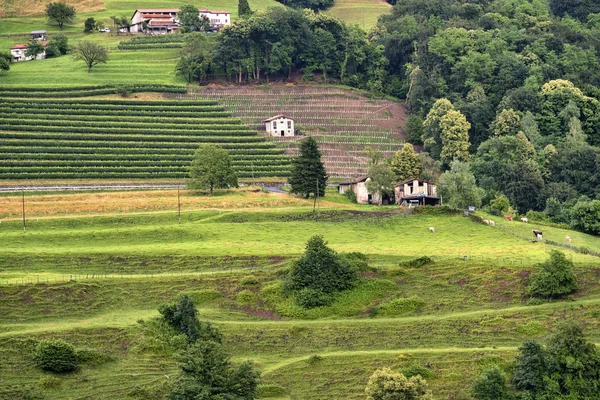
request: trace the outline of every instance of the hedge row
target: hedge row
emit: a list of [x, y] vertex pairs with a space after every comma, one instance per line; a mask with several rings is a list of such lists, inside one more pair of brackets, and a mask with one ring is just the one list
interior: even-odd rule
[[38, 127], [40, 131], [58, 128], [72, 128], [64, 131], [80, 131], [79, 128], [85, 128], [90, 132], [95, 132], [99, 130], [118, 129], [124, 129], [137, 132], [146, 131], [153, 133], [167, 132], [180, 133], [200, 132], [202, 133], [216, 131], [226, 133], [231, 132], [238, 136], [238, 132], [243, 132], [248, 135], [256, 136], [256, 132], [248, 130], [246, 126], [239, 124], [224, 125], [180, 124], [176, 125], [174, 130], [172, 125], [165, 123], [141, 123], [119, 122], [105, 122], [99, 123], [93, 122], [62, 120], [18, 119], [4, 118], [0, 115], [0, 128], [6, 130], [17, 130], [30, 131], [29, 127]]
[[[191, 158], [183, 160], [164, 159], [154, 160], [145, 159], [143, 160], [130, 160], [124, 159], [110, 160], [100, 159], [84, 160], [70, 159], [66, 160], [62, 159], [58, 160], [21, 160], [17, 159], [9, 160], [0, 160], [0, 167], [22, 168], [29, 167], [38, 167], [81, 166], [100, 166], [104, 167], [115, 166], [152, 166], [189, 167]], [[257, 162], [254, 167], [260, 169], [267, 169], [276, 166], [286, 166], [290, 163], [280, 160], [275, 161], [271, 160], [256, 160]], [[232, 160], [231, 164], [235, 166], [249, 166], [255, 163], [245, 160]]]
[[137, 43], [139, 44], [144, 43], [180, 43], [184, 42], [187, 36], [183, 34], [171, 34], [167, 35], [156, 35], [140, 36], [136, 36], [131, 39], [127, 41], [121, 41], [120, 44], [124, 44]]
[[[157, 154], [153, 153], [133, 154], [121, 153], [123, 154], [89, 153], [80, 153], [76, 154], [71, 152], [59, 153], [12, 153], [4, 151], [0, 156], [0, 164], [5, 160], [13, 162], [40, 160], [115, 160], [152, 160], [161, 161], [174, 159], [175, 154]], [[283, 164], [289, 162], [289, 157], [281, 154], [277, 155], [244, 155], [234, 154], [230, 156], [234, 162], [258, 162], [279, 163]], [[176, 154], [176, 159], [188, 162], [193, 158], [193, 152], [188, 151], [184, 154]]]
[[[91, 148], [72, 146], [67, 145], [59, 147], [49, 147], [31, 146], [29, 142], [23, 142], [21, 146], [2, 146], [3, 153], [0, 153], [0, 157], [12, 153], [35, 155], [47, 153], [59, 155], [63, 154], [94, 155], [100, 154], [107, 155], [133, 155], [143, 157], [148, 156], [148, 151], [146, 148], [114, 147], [95, 147]], [[232, 159], [257, 156], [268, 157], [287, 157], [280, 152], [282, 151], [274, 147], [267, 148], [255, 148], [249, 149], [235, 148], [235, 153], [231, 154]], [[152, 155], [158, 155], [184, 156], [193, 154], [188, 149], [174, 148], [156, 148], [152, 150]], [[258, 144], [253, 144], [254, 148]]]
[[[146, 142], [149, 140], [149, 136], [145, 134], [85, 134], [66, 132], [60, 134], [56, 134], [44, 132], [35, 132], [34, 134], [18, 132], [17, 133], [9, 132], [0, 132], [0, 138], [11, 139], [34, 139], [32, 140], [44, 139], [81, 140], [114, 141], [121, 141]], [[201, 143], [249, 143], [262, 142], [263, 138], [255, 136], [202, 136], [204, 135], [188, 136], [153, 135], [151, 138], [152, 142], [160, 142], [167, 143], [184, 142], [196, 147]]]
[[131, 100], [105, 99], [83, 100], [68, 100], [57, 102], [53, 100], [33, 100], [11, 99], [1, 99], [0, 103], [21, 104], [29, 104], [34, 105], [45, 104], [62, 105], [66, 104], [85, 105], [122, 105], [131, 106], [142, 105], [171, 106], [175, 105], [192, 106], [209, 106], [207, 105], [217, 106], [219, 102], [211, 100], [145, 100]]
[[[125, 173], [115, 172], [83, 172], [62, 172], [56, 173], [42, 172], [38, 173], [22, 172], [5, 172], [0, 173], [0, 179], [46, 179], [50, 180], [57, 179], [130, 179], [144, 178], [148, 179], [169, 178], [184, 178], [188, 175], [183, 172], [129, 172]], [[265, 177], [287, 177], [290, 171], [279, 171], [255, 173], [248, 171], [241, 170], [236, 172], [239, 178], [248, 178], [252, 177], [256, 178]]]
[[82, 97], [103, 95], [116, 94], [120, 94], [124, 92], [136, 93], [147, 92], [172, 93], [187, 93], [186, 87], [168, 87], [156, 86], [140, 87], [125, 85], [96, 89], [84, 89], [76, 90], [54, 91], [48, 91], [41, 88], [36, 88], [39, 90], [31, 90], [27, 91], [21, 90], [0, 90], [0, 97], [27, 98], [63, 98]]
[[241, 120], [236, 118], [181, 118], [173, 117], [169, 118], [151, 117], [92, 116], [88, 115], [70, 115], [69, 113], [59, 114], [27, 113], [1, 113], [2, 118], [14, 120], [25, 120], [42, 119], [45, 121], [75, 121], [98, 122], [122, 122], [145, 123], [159, 124], [182, 125], [242, 125]]
[[34, 107], [2, 107], [0, 103], [0, 113], [9, 112], [18, 112], [35, 113], [51, 115], [63, 115], [67, 113], [71, 115], [125, 116], [143, 116], [148, 117], [152, 116], [163, 117], [196, 118], [200, 117], [205, 118], [231, 117], [230, 113], [224, 111], [208, 112], [181, 112], [156, 110], [150, 111], [128, 110], [111, 110], [79, 109], [42, 109]]
[[[204, 105], [199, 106], [155, 105], [130, 105], [127, 109], [135, 111], [171, 111], [206, 112], [224, 111], [224, 108], [220, 106]], [[55, 109], [92, 110], [121, 110], [123, 109], [122, 105], [112, 104], [66, 104], [55, 103], [51, 104], [44, 104], [44, 106]], [[38, 109], [41, 104], [35, 103], [17, 103], [9, 107], [13, 108], [26, 109], [31, 108]]]
[[54, 93], [59, 92], [77, 91], [84, 90], [94, 90], [121, 87], [125, 86], [126, 87], [138, 90], [151, 89], [174, 90], [186, 90], [185, 86], [181, 86], [158, 84], [132, 84], [122, 85], [108, 84], [106, 85], [97, 85], [75, 86], [47, 87], [26, 87], [4, 86], [0, 86], [0, 91], [5, 92], [50, 92]]
[[[0, 170], [5, 168], [14, 169], [17, 167], [23, 171], [32, 169], [47, 170], [54, 168], [62, 168], [66, 169], [71, 168], [117, 168], [144, 167], [162, 169], [186, 169], [190, 166], [190, 161], [175, 161], [171, 160], [151, 161], [112, 161], [100, 160], [94, 161], [90, 160], [78, 161], [26, 161], [14, 160], [10, 162], [0, 160]], [[274, 163], [253, 165], [249, 163], [232, 161], [232, 166], [240, 168], [253, 166], [255, 171], [265, 171], [285, 169], [290, 167], [286, 164], [280, 164]]]
[[168, 43], [146, 44], [127, 44], [121, 43], [117, 46], [119, 50], [148, 50], [171, 49], [179, 49], [184, 47], [183, 44], [177, 43]]
[[[125, 141], [121, 140], [108, 142], [99, 140], [85, 140], [75, 139], [59, 140], [64, 139], [63, 135], [55, 135], [56, 138], [49, 140], [45, 140], [36, 135], [29, 135], [26, 137], [20, 137], [14, 134], [12, 139], [8, 138], [3, 142], [8, 145], [16, 143], [28, 147], [32, 144], [45, 147], [70, 147], [74, 148], [81, 147], [104, 147], [108, 145], [125, 148], [144, 148], [148, 149], [161, 148], [165, 148], [169, 149], [178, 148], [196, 149], [201, 144], [210, 142], [204, 142], [198, 141], [194, 143], [186, 142], [163, 142], [157, 141], [153, 142], [135, 141]], [[254, 143], [218, 143], [219, 146], [229, 151], [236, 152], [240, 149], [273, 148], [273, 144], [269, 142], [256, 142]]]

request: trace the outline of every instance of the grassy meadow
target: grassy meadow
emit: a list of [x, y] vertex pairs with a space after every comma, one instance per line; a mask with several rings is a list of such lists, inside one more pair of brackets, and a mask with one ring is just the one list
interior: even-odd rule
[[342, 20], [349, 25], [357, 25], [366, 31], [376, 26], [378, 18], [381, 15], [389, 12], [392, 6], [388, 3], [382, 0], [336, 0], [333, 7], [326, 11], [327, 13]]
[[[481, 370], [493, 363], [509, 371], [516, 349], [525, 338], [543, 338], [556, 321], [569, 317], [585, 323], [590, 339], [600, 343], [600, 259], [553, 245], [533, 242], [523, 236], [533, 228], [542, 228], [549, 238], [569, 233], [575, 246], [598, 249], [598, 237], [518, 222], [498, 221], [495, 229], [460, 215], [451, 215], [435, 210], [412, 214], [396, 207], [355, 206], [332, 190], [321, 203], [318, 217], [312, 213], [313, 201], [246, 188], [212, 196], [183, 190], [181, 224], [177, 220], [175, 191], [27, 194], [28, 230], [24, 234], [19, 216], [20, 195], [2, 195], [0, 204], [0, 398], [14, 399], [32, 395], [55, 399], [162, 398], [177, 370], [174, 346], [164, 339], [156, 322], [157, 307], [185, 292], [194, 299], [201, 319], [211, 321], [220, 328], [235, 362], [252, 358], [261, 372], [260, 399], [362, 399], [366, 382], [373, 370], [384, 365], [409, 374], [415, 370], [425, 375], [437, 399], [470, 399], [470, 384]], [[363, 273], [355, 288], [338, 296], [332, 305], [305, 311], [281, 293], [281, 275], [302, 252], [307, 238], [320, 233], [337, 252], [362, 252], [368, 256], [371, 271]], [[581, 289], [569, 298], [553, 302], [530, 302], [525, 293], [527, 277], [553, 248], [564, 250], [574, 262]], [[56, 336], [99, 355], [76, 372], [57, 376], [37, 370], [30, 353], [37, 340]], [[416, 269], [403, 263], [426, 254], [435, 261]]]

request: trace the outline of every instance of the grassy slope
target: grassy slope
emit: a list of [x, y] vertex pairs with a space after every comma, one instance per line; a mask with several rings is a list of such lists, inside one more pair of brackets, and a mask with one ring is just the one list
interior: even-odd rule
[[[319, 222], [305, 218], [312, 202], [299, 199], [289, 203], [280, 195], [245, 192], [211, 198], [190, 198], [188, 205], [205, 210], [185, 213], [182, 225], [177, 225], [173, 214], [83, 217], [89, 210], [77, 208], [81, 202], [98, 195], [105, 204], [119, 203], [125, 211], [130, 198], [126, 193], [29, 196], [27, 200], [39, 205], [59, 198], [68, 210], [69, 196], [75, 199], [71, 218], [30, 219], [30, 231], [23, 235], [18, 222], [3, 220], [0, 226], [0, 280], [12, 283], [0, 286], [0, 352], [0, 394], [12, 396], [28, 388], [44, 392], [50, 398], [155, 398], [164, 392], [169, 377], [177, 373], [173, 357], [149, 332], [149, 325], [135, 322], [158, 315], [155, 307], [185, 291], [196, 297], [202, 317], [220, 325], [235, 360], [254, 358], [263, 372], [263, 383], [285, 387], [286, 398], [361, 398], [367, 377], [379, 365], [401, 370], [411, 365], [430, 365], [430, 383], [438, 400], [461, 393], [468, 398], [470, 381], [489, 363], [508, 364], [522, 339], [542, 337], [556, 320], [568, 316], [586, 322], [592, 340], [600, 341], [600, 290], [596, 272], [600, 266], [598, 259], [572, 253], [582, 288], [571, 300], [527, 306], [524, 302], [525, 281], [535, 262], [544, 259], [549, 246], [522, 239], [519, 233], [533, 227], [516, 222], [511, 225], [517, 234], [477, 224], [461, 216], [396, 216], [377, 220], [349, 214], [324, 214]], [[362, 284], [327, 308], [306, 313], [267, 288], [278, 282], [275, 272], [299, 254], [307, 237], [316, 232], [323, 234], [335, 250], [367, 252], [378, 272], [366, 275]], [[48, 388], [47, 375], [36, 370], [29, 354], [32, 339], [49, 336], [62, 337], [80, 346], [110, 354], [116, 360], [100, 365], [88, 365], [78, 373], [59, 377], [58, 387]], [[438, 257], [437, 263], [418, 269], [398, 267], [398, 261], [425, 254]], [[417, 299], [420, 305], [386, 312], [378, 309], [398, 297]], [[377, 207], [347, 205], [341, 196], [329, 195], [329, 208], [374, 211]], [[598, 238], [566, 231], [590, 248], [598, 247]], [[256, 301], [241, 304], [236, 294], [245, 288], [257, 294]], [[237, 204], [241, 209], [219, 210], [223, 204]], [[255, 276], [256, 284], [244, 284], [243, 276]], [[148, 196], [139, 196], [161, 205], [152, 191]], [[464, 253], [479, 256], [460, 261], [457, 256]], [[320, 354], [322, 361], [308, 362], [311, 354]], [[15, 279], [31, 280], [31, 284], [15, 284]], [[172, 197], [172, 191], [165, 191], [164, 202]], [[276, 321], [275, 309], [285, 321]], [[44, 215], [42, 206], [33, 214]], [[436, 226], [434, 236], [426, 228]], [[43, 279], [59, 279], [55, 284]]]
[[326, 12], [327, 13], [340, 19], [350, 25], [358, 25], [364, 30], [368, 30], [376, 25], [379, 16], [390, 11], [391, 5], [385, 1], [379, 0], [336, 0], [334, 6]]

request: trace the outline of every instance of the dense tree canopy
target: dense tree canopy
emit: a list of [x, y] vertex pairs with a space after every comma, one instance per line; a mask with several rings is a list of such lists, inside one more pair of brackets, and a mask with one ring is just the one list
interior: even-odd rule
[[237, 175], [233, 169], [231, 158], [226, 150], [213, 145], [204, 145], [199, 147], [194, 154], [189, 170], [189, 174], [188, 187], [195, 189], [208, 189], [212, 195], [214, 189], [225, 189], [238, 186]]
[[74, 6], [68, 5], [64, 2], [51, 2], [46, 5], [46, 16], [49, 22], [49, 23], [57, 25], [61, 31], [65, 23], [66, 24], [72, 22], [75, 16], [76, 12]]

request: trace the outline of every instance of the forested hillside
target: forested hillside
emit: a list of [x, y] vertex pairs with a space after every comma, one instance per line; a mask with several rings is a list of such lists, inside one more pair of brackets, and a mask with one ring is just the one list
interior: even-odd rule
[[[368, 36], [385, 46], [388, 76], [385, 86], [388, 93], [406, 99], [412, 114], [407, 126], [409, 142], [424, 143], [424, 149], [446, 169], [453, 158], [469, 162], [479, 185], [488, 191], [484, 200], [490, 200], [499, 192], [506, 194], [512, 205], [524, 213], [530, 210], [546, 210], [546, 214], [533, 216], [569, 223], [576, 203], [584, 214], [595, 215], [599, 203], [587, 203], [599, 195], [600, 145], [600, 68], [598, 55], [600, 45], [600, 3], [594, 1], [536, 0], [443, 1], [433, 0], [399, 0], [389, 15], [382, 16], [378, 25]], [[463, 152], [448, 136], [468, 129], [468, 152]], [[599, 233], [597, 227], [587, 231]]]

